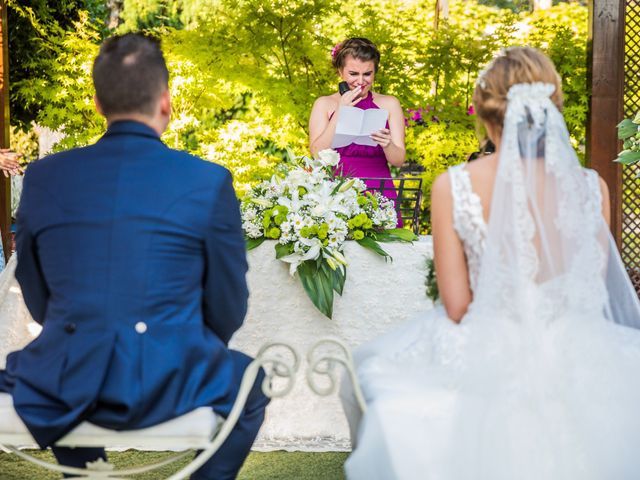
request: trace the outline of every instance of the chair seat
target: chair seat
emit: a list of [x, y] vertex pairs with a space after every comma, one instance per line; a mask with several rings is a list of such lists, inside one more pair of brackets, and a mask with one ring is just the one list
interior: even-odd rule
[[[55, 444], [59, 446], [97, 447], [101, 446], [109, 448], [130, 448], [144, 450], [166, 450], [201, 449], [207, 447], [218, 428], [224, 420], [220, 417], [209, 407], [201, 407], [184, 415], [154, 426], [137, 430], [119, 431], [111, 430], [86, 422], [82, 423]], [[13, 408], [13, 401], [10, 394], [0, 393], [0, 444], [16, 446], [33, 446], [35, 442], [24, 424]]]

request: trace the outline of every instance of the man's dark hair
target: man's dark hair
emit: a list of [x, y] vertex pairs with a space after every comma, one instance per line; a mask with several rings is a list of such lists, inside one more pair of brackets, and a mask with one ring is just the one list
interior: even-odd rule
[[165, 61], [158, 41], [140, 34], [130, 33], [125, 35], [109, 37], [102, 45], [93, 65], [93, 80], [97, 98], [105, 115], [137, 113], [147, 115], [153, 114], [156, 101], [163, 91], [167, 89], [169, 76]]

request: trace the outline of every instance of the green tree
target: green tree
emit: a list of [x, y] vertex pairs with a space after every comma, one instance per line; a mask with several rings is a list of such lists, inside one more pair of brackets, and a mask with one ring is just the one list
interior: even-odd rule
[[[298, 154], [308, 153], [307, 122], [314, 99], [336, 91], [337, 78], [330, 65], [330, 50], [339, 41], [350, 36], [367, 36], [379, 46], [382, 56], [381, 67], [376, 77], [376, 90], [397, 96], [410, 118], [418, 109], [423, 117], [418, 121], [408, 120], [407, 137], [408, 159], [425, 167], [425, 192], [428, 196], [432, 179], [451, 165], [462, 161], [477, 148], [475, 116], [467, 113], [478, 72], [504, 46], [523, 44], [538, 46], [552, 57], [562, 77], [565, 94], [565, 115], [575, 146], [583, 146], [588, 95], [586, 84], [587, 8], [576, 4], [562, 4], [540, 13], [515, 13], [510, 9], [481, 5], [472, 0], [451, 2], [448, 21], [441, 21], [437, 31], [433, 29], [434, 5], [396, 0], [359, 1], [346, 3], [335, 0], [125, 0], [122, 4], [120, 32], [143, 28], [160, 37], [170, 69], [174, 119], [163, 139], [172, 147], [185, 149], [230, 167], [240, 192], [273, 173], [287, 157], [287, 148]], [[68, 135], [58, 148], [85, 144], [101, 133], [105, 125], [92, 109], [90, 67], [105, 32], [103, 10], [88, 8], [89, 0], [69, 12], [70, 21], [62, 26], [43, 14], [20, 9], [39, 48], [46, 51], [39, 68], [12, 85], [14, 98], [43, 125], [62, 130]]]
[[[10, 107], [12, 123], [22, 128], [28, 128], [30, 122], [36, 119], [42, 105], [34, 101], [25, 100], [23, 91], [25, 83], [35, 79], [43, 80], [40, 85], [54, 81], [52, 74], [63, 50], [71, 52], [75, 46], [64, 43], [69, 40], [67, 35], [75, 33], [78, 27], [90, 29], [92, 37], [97, 34], [93, 42], [106, 33], [104, 21], [108, 12], [102, 0], [61, 0], [54, 2], [43, 0], [33, 0], [29, 2], [23, 2], [16, 0], [8, 0], [8, 32], [10, 57], [9, 61], [10, 73]], [[74, 77], [70, 77], [66, 82], [72, 82]]]

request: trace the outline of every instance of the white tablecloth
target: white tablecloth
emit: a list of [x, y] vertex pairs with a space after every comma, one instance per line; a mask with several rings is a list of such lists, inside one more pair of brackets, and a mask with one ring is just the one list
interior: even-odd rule
[[[381, 257], [353, 242], [347, 242], [344, 254], [349, 262], [343, 296], [334, 298], [333, 318], [329, 319], [316, 310], [304, 291], [298, 278], [289, 276], [288, 265], [275, 259], [274, 242], [266, 242], [249, 253], [250, 270], [248, 280], [251, 295], [248, 314], [243, 327], [233, 336], [231, 347], [254, 355], [260, 346], [267, 341], [282, 340], [293, 346], [303, 355], [319, 339], [325, 337], [338, 338], [352, 348], [375, 337], [407, 319], [433, 307], [425, 293], [426, 259], [432, 255], [431, 237], [424, 237], [414, 244], [386, 243], [381, 245], [393, 258], [393, 262], [387, 262]], [[346, 450], [350, 448], [348, 427], [337, 396], [319, 397], [312, 393], [306, 383], [303, 363], [293, 390], [288, 396], [274, 400], [268, 408], [266, 420], [257, 439], [256, 448], [263, 450], [282, 448], [289, 450]]]

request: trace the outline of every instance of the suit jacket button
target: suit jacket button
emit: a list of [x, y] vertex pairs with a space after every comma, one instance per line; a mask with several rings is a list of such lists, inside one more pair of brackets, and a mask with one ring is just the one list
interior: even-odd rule
[[142, 322], [139, 322], [135, 324], [135, 327], [134, 327], [137, 333], [142, 334], [146, 332], [147, 331], [147, 327], [146, 323]]
[[69, 333], [70, 334], [74, 333], [76, 330], [76, 324], [71, 322], [69, 322], [65, 324], [64, 327], [65, 332]]

